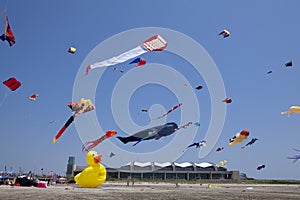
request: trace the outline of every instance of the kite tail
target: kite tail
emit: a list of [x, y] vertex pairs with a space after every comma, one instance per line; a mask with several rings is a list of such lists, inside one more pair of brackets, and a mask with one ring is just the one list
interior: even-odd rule
[[102, 137], [95, 140], [84, 143], [82, 147], [82, 151], [86, 151], [88, 152], [93, 148], [97, 146], [99, 144], [104, 140], [107, 138], [104, 136], [102, 136]]
[[71, 116], [68, 120], [64, 125], [53, 139], [52, 144], [55, 144], [57, 140], [58, 139], [59, 139], [66, 129], [67, 127], [68, 129], [68, 127], [74, 120], [74, 116]]

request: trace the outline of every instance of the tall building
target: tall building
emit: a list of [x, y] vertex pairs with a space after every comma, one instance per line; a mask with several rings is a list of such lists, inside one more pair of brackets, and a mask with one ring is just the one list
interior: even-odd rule
[[67, 167], [66, 175], [67, 179], [72, 178], [73, 178], [74, 174], [73, 173], [76, 167], [75, 162], [75, 157], [73, 156], [69, 156]]

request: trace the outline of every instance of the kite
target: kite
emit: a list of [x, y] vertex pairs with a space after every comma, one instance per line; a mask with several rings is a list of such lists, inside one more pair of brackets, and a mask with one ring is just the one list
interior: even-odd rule
[[250, 134], [248, 130], [242, 130], [242, 131], [236, 134], [233, 138], [228, 141], [230, 141], [229, 146], [232, 146], [238, 143], [243, 141], [243, 140], [247, 139], [247, 138], [249, 135]]
[[137, 67], [142, 66], [146, 64], [146, 60], [142, 58], [137, 58], [135, 59], [128, 64], [131, 64], [136, 63], [136, 65]]
[[109, 156], [110, 157], [116, 156], [115, 155], [112, 151]]
[[151, 37], [145, 41], [140, 45], [130, 50], [119, 55], [102, 61], [89, 65], [86, 69], [86, 76], [90, 72], [88, 71], [92, 69], [106, 67], [114, 65], [125, 62], [131, 59], [141, 55], [150, 51], [161, 51], [165, 49], [167, 45], [167, 43], [160, 35], [156, 35]]
[[200, 85], [195, 88], [198, 90], [200, 90], [204, 87]]
[[289, 118], [292, 114], [300, 114], [300, 106], [292, 106], [287, 110], [289, 111], [281, 112], [281, 115], [287, 114]]
[[148, 112], [148, 110], [147, 109], [143, 109], [140, 111], [144, 112]]
[[227, 162], [228, 161], [225, 160], [221, 161], [217, 164], [216, 163], [216, 167], [226, 167]]
[[285, 63], [285, 67], [291, 67], [292, 65], [292, 61], [289, 61]]
[[202, 146], [206, 146], [206, 141], [205, 140], [201, 140], [203, 141], [196, 142], [192, 144], [189, 145], [184, 151], [185, 151], [189, 148], [195, 146], [197, 147], [195, 148], [200, 148]]
[[74, 178], [75, 182], [81, 187], [86, 188], [95, 188], [101, 185], [105, 182], [106, 178], [106, 168], [101, 164], [100, 163], [102, 160], [102, 155], [98, 155], [96, 151], [89, 151], [86, 156], [86, 161], [88, 165], [81, 173], [77, 174]]
[[70, 47], [68, 50], [69, 53], [74, 54], [76, 52], [76, 48], [74, 47]]
[[15, 38], [11, 28], [10, 27], [8, 19], [8, 15], [7, 17], [6, 12], [4, 12], [5, 19], [5, 23], [4, 34], [1, 35], [0, 38], [3, 42], [4, 41], [6, 40], [9, 44], [11, 46], [15, 44]]
[[82, 147], [82, 151], [86, 151], [88, 152], [93, 148], [102, 142], [106, 139], [111, 137], [117, 134], [117, 131], [113, 130], [109, 130], [111, 131], [107, 131], [106, 134], [99, 138], [95, 140], [84, 143]]
[[249, 145], [251, 145], [255, 143], [257, 141], [255, 140], [259, 140], [256, 138], [252, 138], [251, 141], [246, 144], [245, 147]]
[[219, 147], [215, 150], [218, 152], [222, 151], [224, 148], [225, 147]]
[[[293, 163], [295, 163], [299, 158], [300, 160], [300, 155], [296, 155], [292, 157], [288, 157], [288, 159], [294, 159]], [[294, 150], [300, 152], [300, 150], [294, 148]]]
[[200, 122], [195, 122], [194, 125], [196, 126], [200, 126]]
[[[140, 142], [144, 140], [148, 140], [155, 139], [157, 140], [161, 138], [161, 137], [165, 137], [170, 135], [174, 133], [178, 128], [177, 124], [175, 122], [171, 122], [169, 123], [165, 123], [167, 124], [157, 126], [140, 131], [136, 133], [131, 136], [126, 137], [122, 137], [118, 136], [117, 138], [123, 143], [126, 144], [129, 142]], [[136, 144], [133, 145], [136, 145], [137, 143]]]
[[81, 98], [80, 101], [76, 102], [72, 102], [68, 103], [68, 106], [74, 113], [67, 121], [64, 125], [56, 135], [53, 139], [52, 143], [55, 144], [58, 138], [59, 139], [63, 133], [74, 120], [79, 114], [80, 114], [94, 110], [95, 110], [95, 106], [92, 103], [90, 99], [87, 99]]
[[222, 101], [223, 102], [228, 103], [232, 103], [232, 99], [231, 98], [227, 98]]
[[2, 83], [7, 86], [11, 91], [15, 91], [17, 89], [21, 86], [21, 84], [16, 78], [12, 77], [7, 80]]
[[37, 100], [35, 99], [40, 95], [36, 94], [34, 94], [28, 97], [31, 101]]
[[271, 70], [266, 73], [269, 74], [273, 72]]
[[163, 118], [164, 117], [173, 111], [183, 105], [181, 104], [183, 103], [179, 103], [179, 104], [175, 106], [169, 110], [164, 114], [154, 119], [154, 120]]
[[261, 170], [266, 167], [265, 166], [264, 164], [259, 166], [258, 165], [257, 170]]
[[222, 35], [224, 39], [225, 38], [226, 38], [230, 36], [230, 32], [225, 29], [224, 29], [217, 35]]

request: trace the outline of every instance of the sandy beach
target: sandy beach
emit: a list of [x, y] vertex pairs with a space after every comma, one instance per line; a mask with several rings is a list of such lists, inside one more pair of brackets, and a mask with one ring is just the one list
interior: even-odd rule
[[300, 200], [300, 185], [292, 184], [211, 184], [209, 187], [209, 184], [179, 184], [176, 188], [176, 184], [166, 183], [152, 183], [138, 182], [133, 185], [128, 186], [123, 182], [107, 182], [97, 188], [81, 188], [77, 185], [54, 185], [47, 188], [25, 187], [10, 186], [0, 185], [0, 199], [11, 200], [21, 199], [28, 200], [36, 199], [51, 200], [69, 200], [80, 199], [85, 200], [108, 199], [149, 199], [153, 200], [160, 199], [207, 199], [205, 200], [216, 199], [255, 199], [259, 200], [266, 199], [282, 199], [287, 200], [289, 199]]

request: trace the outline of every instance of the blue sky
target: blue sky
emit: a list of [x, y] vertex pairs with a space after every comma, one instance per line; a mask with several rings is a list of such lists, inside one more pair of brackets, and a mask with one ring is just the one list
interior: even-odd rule
[[[6, 42], [0, 42], [1, 61], [0, 76], [2, 81], [15, 76], [23, 85], [17, 90], [11, 93], [3, 84], [0, 88], [1, 111], [0, 116], [1, 123], [0, 170], [8, 169], [39, 172], [44, 167], [44, 172], [55, 171], [60, 174], [64, 174], [69, 155], [75, 156], [77, 165], [85, 165], [85, 154], [81, 152], [81, 142], [79, 135], [85, 134], [76, 129], [80, 122], [80, 117], [89, 120], [93, 114], [97, 115], [98, 122], [91, 121], [91, 127], [96, 123], [100, 123], [103, 129], [116, 129], [121, 137], [127, 135], [114, 121], [110, 107], [112, 91], [116, 82], [123, 78], [133, 68], [121, 64], [117, 68], [126, 70], [123, 74], [108, 68], [103, 74], [98, 84], [96, 98], [96, 111], [79, 116], [64, 134], [55, 145], [51, 144], [52, 139], [71, 114], [66, 104], [72, 100], [73, 87], [81, 65], [97, 45], [115, 35], [133, 29], [147, 27], [157, 27], [177, 31], [193, 39], [205, 49], [217, 66], [223, 80], [227, 96], [232, 98], [233, 102], [227, 105], [225, 124], [214, 148], [206, 157], [199, 159], [197, 149], [191, 149], [182, 155], [176, 162], [202, 162], [207, 161], [217, 163], [225, 158], [229, 170], [238, 170], [245, 173], [250, 177], [261, 179], [300, 179], [299, 168], [299, 161], [294, 164], [286, 157], [298, 154], [292, 148], [300, 149], [299, 116], [295, 114], [289, 118], [279, 114], [291, 106], [300, 104], [299, 81], [300, 70], [298, 65], [299, 43], [298, 17], [300, 2], [295, 0], [235, 1], [166, 1], [136, 1], [132, 0], [122, 1], [36, 1], [30, 0], [24, 1], [0, 0], [0, 12], [6, 9], [11, 27], [16, 39], [16, 44], [10, 48]], [[195, 140], [203, 139], [208, 128], [211, 104], [209, 92], [202, 77], [196, 74], [192, 67], [185, 61], [167, 52], [145, 54], [146, 61], [161, 63], [177, 70], [188, 80], [193, 89], [199, 84], [205, 87], [200, 91], [195, 91], [201, 111], [200, 126], [197, 131]], [[141, 87], [131, 96], [129, 104], [130, 115], [137, 125], [146, 126], [150, 119], [148, 113], [140, 113], [141, 109], [150, 107], [155, 104], [160, 104], [167, 110], [178, 103], [177, 97], [165, 88], [154, 84]], [[134, 149], [129, 145], [123, 145], [115, 138], [110, 139], [114, 144], [129, 151], [148, 152], [163, 146], [172, 140], [173, 135], [160, 141], [148, 141]], [[228, 148], [228, 139], [243, 129], [250, 130], [249, 141], [253, 136], [259, 139], [254, 145], [243, 150], [239, 147], [245, 143]], [[180, 115], [185, 109], [184, 105], [181, 110], [176, 110], [166, 118], [165, 122], [174, 121], [181, 125]], [[217, 35], [224, 28], [232, 32], [229, 38], [223, 39]], [[115, 43], [103, 53], [108, 55], [118, 51], [119, 46]], [[29, 101], [27, 97], [35, 93], [40, 94], [36, 101]], [[77, 48], [75, 55], [66, 52], [71, 45]], [[293, 60], [293, 67], [287, 69], [283, 63]], [[267, 168], [258, 172], [255, 167], [264, 163]], [[137, 46], [129, 41], [122, 41], [120, 45]], [[214, 150], [219, 146], [226, 147], [221, 153]], [[176, 77], [169, 75], [165, 80], [176, 81]], [[0, 27], [4, 26], [3, 14], [0, 20]], [[185, 93], [184, 86], [180, 95]], [[185, 132], [196, 129], [192, 127]], [[273, 73], [267, 74], [270, 69]]]

